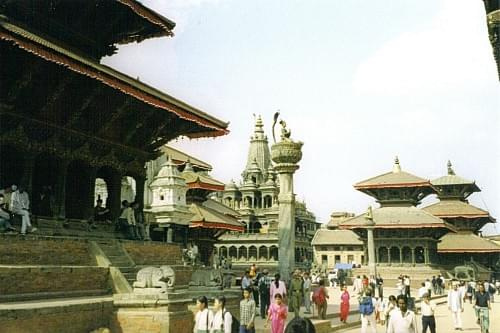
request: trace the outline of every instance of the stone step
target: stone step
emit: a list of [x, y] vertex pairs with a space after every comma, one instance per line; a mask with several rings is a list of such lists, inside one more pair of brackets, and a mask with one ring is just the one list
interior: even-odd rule
[[130, 267], [131, 263], [127, 260], [110, 260], [113, 266], [118, 267]]
[[131, 273], [135, 274], [137, 273], [137, 269], [134, 267], [119, 267], [120, 271], [125, 274], [126, 273]]

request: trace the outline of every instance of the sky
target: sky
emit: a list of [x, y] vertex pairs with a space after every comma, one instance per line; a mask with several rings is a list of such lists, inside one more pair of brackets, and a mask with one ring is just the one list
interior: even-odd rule
[[[320, 222], [327, 222], [333, 211], [364, 212], [369, 205], [377, 206], [372, 198], [353, 189], [354, 183], [392, 170], [394, 156], [398, 155], [403, 170], [427, 179], [436, 178], [446, 174], [446, 162], [450, 159], [458, 175], [475, 181], [483, 191], [471, 196], [470, 203], [488, 210], [492, 216], [500, 218], [500, 88], [487, 31], [485, 12], [482, 1], [458, 0], [343, 1], [319, 0], [258, 0], [248, 1], [226, 0], [144, 0], [143, 3], [176, 23], [175, 36], [148, 40], [119, 47], [118, 53], [103, 62], [229, 123], [230, 134], [223, 137], [192, 140], [178, 139], [171, 144], [213, 165], [212, 176], [226, 183], [233, 179], [238, 182], [245, 165], [255, 114], [262, 115], [267, 135], [271, 139], [272, 116], [278, 109], [292, 131], [292, 139], [303, 141], [303, 158], [294, 177], [297, 198], [304, 201]], [[425, 205], [437, 199], [427, 198]]]

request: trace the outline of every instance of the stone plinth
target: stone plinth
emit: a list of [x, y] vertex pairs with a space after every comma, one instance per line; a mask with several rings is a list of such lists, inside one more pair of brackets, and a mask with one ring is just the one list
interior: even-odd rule
[[296, 164], [302, 159], [302, 154], [301, 150], [303, 143], [284, 140], [271, 146], [271, 156], [274, 163], [276, 163], [275, 169], [279, 175], [280, 186], [280, 190], [278, 198], [279, 204], [278, 231], [278, 239], [279, 245], [278, 249], [279, 263], [279, 271], [282, 278], [287, 281], [290, 279], [291, 270], [294, 268], [295, 262], [295, 196], [293, 192], [293, 174], [300, 167]]
[[124, 333], [141, 332], [163, 333], [176, 332], [192, 332], [194, 316], [187, 306], [193, 301], [185, 292], [172, 292], [174, 293], [152, 294], [114, 294], [114, 301], [115, 310], [112, 318], [110, 327], [113, 332], [120, 332]]

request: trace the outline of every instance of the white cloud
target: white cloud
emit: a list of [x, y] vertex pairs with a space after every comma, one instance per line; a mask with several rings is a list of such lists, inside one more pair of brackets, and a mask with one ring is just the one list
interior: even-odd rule
[[479, 89], [484, 83], [495, 79], [496, 74], [491, 47], [488, 41], [484, 10], [481, 3], [464, 0], [446, 0], [439, 14], [434, 17], [429, 24], [416, 31], [406, 32], [387, 42], [365, 61], [359, 65], [354, 80], [354, 88], [360, 94], [388, 96], [401, 96], [432, 95], [463, 88], [470, 89]]

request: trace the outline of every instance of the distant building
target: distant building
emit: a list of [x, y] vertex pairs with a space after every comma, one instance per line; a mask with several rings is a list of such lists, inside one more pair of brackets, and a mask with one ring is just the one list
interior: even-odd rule
[[314, 262], [324, 268], [329, 270], [335, 267], [335, 264], [341, 263], [356, 264], [363, 264], [365, 257], [365, 250], [364, 243], [357, 234], [350, 230], [338, 230], [339, 223], [348, 218], [354, 217], [354, 214], [345, 212], [335, 212], [331, 214], [331, 219], [327, 225], [326, 229], [323, 228], [316, 231], [316, 233], [312, 241], [312, 245], [314, 250]]
[[[220, 255], [231, 259], [234, 267], [248, 267], [249, 263], [256, 263], [259, 267], [277, 268], [278, 259], [278, 237], [277, 233], [279, 205], [278, 199], [279, 187], [277, 176], [271, 161], [268, 140], [264, 133], [262, 120], [260, 116], [256, 119], [254, 134], [251, 138], [246, 167], [241, 174], [242, 178], [240, 186], [233, 181], [226, 185], [223, 192], [218, 194], [214, 198], [237, 211], [246, 225], [245, 233], [227, 233], [220, 237], [219, 241], [216, 245]], [[313, 258], [313, 252], [311, 241], [320, 224], [316, 222], [314, 214], [308, 211], [305, 202], [296, 202], [295, 216], [296, 220], [296, 240], [295, 257], [298, 264], [311, 262]]]

